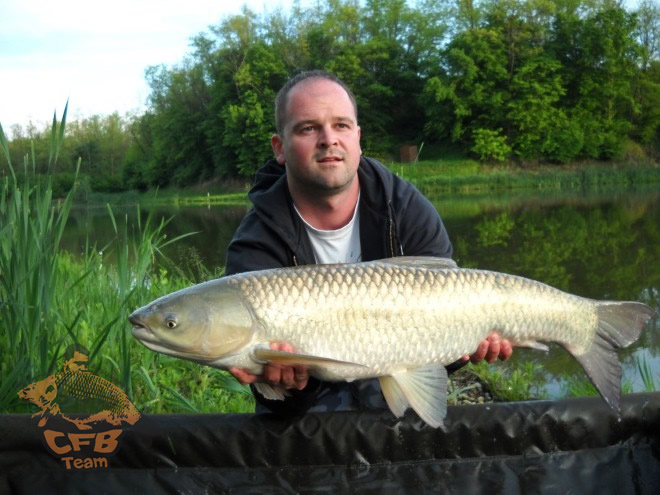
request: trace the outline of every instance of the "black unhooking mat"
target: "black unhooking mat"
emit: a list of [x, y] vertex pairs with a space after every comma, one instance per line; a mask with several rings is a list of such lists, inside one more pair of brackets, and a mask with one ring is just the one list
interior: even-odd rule
[[43, 429], [37, 426], [39, 420], [28, 415], [0, 415], [0, 493], [46, 494], [51, 493], [249, 493], [268, 494], [291, 493], [415, 493], [573, 493], [660, 494], [660, 393], [625, 395], [619, 420], [600, 398], [592, 398], [450, 407], [444, 428], [431, 429], [412, 413], [397, 421], [388, 411], [311, 414], [288, 420], [270, 415], [144, 415], [134, 427], [124, 427], [107, 467], [76, 468], [48, 450], [43, 434], [46, 429], [57, 432], [56, 445], [63, 449], [72, 445], [67, 433], [84, 435], [78, 446], [83, 451], [92, 447], [97, 430], [90, 433], [61, 425], [66, 422], [52, 417]]

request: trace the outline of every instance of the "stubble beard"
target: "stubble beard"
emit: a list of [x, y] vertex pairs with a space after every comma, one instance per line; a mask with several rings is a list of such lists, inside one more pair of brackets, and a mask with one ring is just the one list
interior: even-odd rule
[[311, 197], [315, 196], [328, 197], [336, 195], [349, 189], [356, 179], [357, 170], [346, 170], [346, 164], [342, 162], [342, 167], [341, 171], [334, 170], [332, 171], [326, 171], [320, 170], [311, 176], [303, 178], [299, 183], [305, 191]]

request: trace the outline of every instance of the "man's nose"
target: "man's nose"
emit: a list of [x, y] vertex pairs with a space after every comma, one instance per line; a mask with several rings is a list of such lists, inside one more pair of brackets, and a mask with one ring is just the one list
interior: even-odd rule
[[323, 126], [320, 133], [319, 138], [319, 145], [322, 147], [328, 147], [336, 145], [338, 140], [334, 129], [329, 125], [327, 126]]

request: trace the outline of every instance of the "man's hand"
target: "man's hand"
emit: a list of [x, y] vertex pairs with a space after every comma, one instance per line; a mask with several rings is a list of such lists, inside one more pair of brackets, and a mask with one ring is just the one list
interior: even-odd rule
[[509, 340], [501, 339], [500, 335], [495, 331], [490, 334], [486, 339], [482, 340], [477, 349], [476, 352], [471, 355], [466, 355], [461, 359], [465, 362], [469, 360], [475, 364], [485, 359], [488, 363], [492, 363], [499, 359], [504, 361], [510, 358], [513, 351], [513, 348]]
[[[248, 385], [257, 382], [263, 382], [275, 387], [280, 387], [284, 389], [294, 389], [302, 390], [307, 385], [309, 377], [307, 366], [286, 366], [275, 364], [269, 364], [264, 366], [263, 375], [254, 375], [242, 369], [236, 368], [230, 368], [228, 371], [243, 385]], [[296, 349], [288, 343], [280, 342], [271, 342], [270, 349], [288, 352], [296, 352]]]

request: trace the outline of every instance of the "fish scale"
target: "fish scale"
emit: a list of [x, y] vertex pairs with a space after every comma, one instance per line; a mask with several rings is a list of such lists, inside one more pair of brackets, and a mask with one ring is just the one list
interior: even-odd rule
[[[411, 406], [425, 422], [437, 428], [446, 414], [447, 375], [445, 366], [476, 350], [478, 344], [494, 330], [517, 345], [547, 350], [541, 342], [557, 342], [566, 348], [580, 363], [607, 403], [617, 411], [619, 407], [621, 370], [616, 351], [636, 340], [645, 324], [657, 314], [642, 303], [597, 301], [562, 292], [538, 281], [492, 271], [458, 268], [452, 260], [427, 257], [403, 257], [352, 264], [312, 265], [245, 273], [214, 280], [167, 295], [134, 312], [129, 318], [134, 325], [133, 334], [149, 349], [225, 369], [236, 367], [261, 375], [264, 364], [307, 365], [312, 376], [332, 381], [378, 377], [388, 406], [399, 417]], [[284, 399], [283, 389], [257, 382], [257, 390], [269, 399]], [[297, 350], [296, 354], [269, 349], [273, 342], [287, 342]]]
[[[305, 353], [326, 352], [325, 356], [363, 364], [375, 371], [390, 370], [386, 363], [392, 360], [391, 350], [386, 347], [392, 341], [399, 341], [397, 359], [413, 365], [434, 360], [448, 364], [465, 354], [465, 349], [474, 348], [494, 327], [515, 342], [550, 340], [572, 345], [576, 349], [588, 348], [593, 337], [596, 323], [594, 304], [584, 299], [567, 294], [537, 282], [513, 276], [484, 271], [394, 267], [384, 263], [371, 265], [356, 276], [355, 269], [347, 265], [308, 266], [295, 271], [284, 270], [272, 277], [236, 277], [235, 283], [258, 320], [265, 322], [263, 340], [286, 340]], [[328, 286], [333, 304], [329, 305], [324, 290]], [[510, 289], [519, 290], [515, 300], [510, 300]], [[357, 302], [354, 297], [356, 291], [365, 293]], [[268, 293], [275, 294], [274, 300], [266, 304]], [[310, 287], [308, 294], [300, 291], [299, 286]], [[361, 377], [369, 376], [370, 372], [366, 369], [360, 373]], [[404, 334], [407, 340], [404, 346], [400, 341]], [[472, 312], [465, 312], [464, 306], [472, 307]], [[352, 370], [343, 369], [344, 374], [351, 374]], [[381, 351], [368, 352], [367, 347]], [[340, 366], [334, 373], [343, 373]]]

